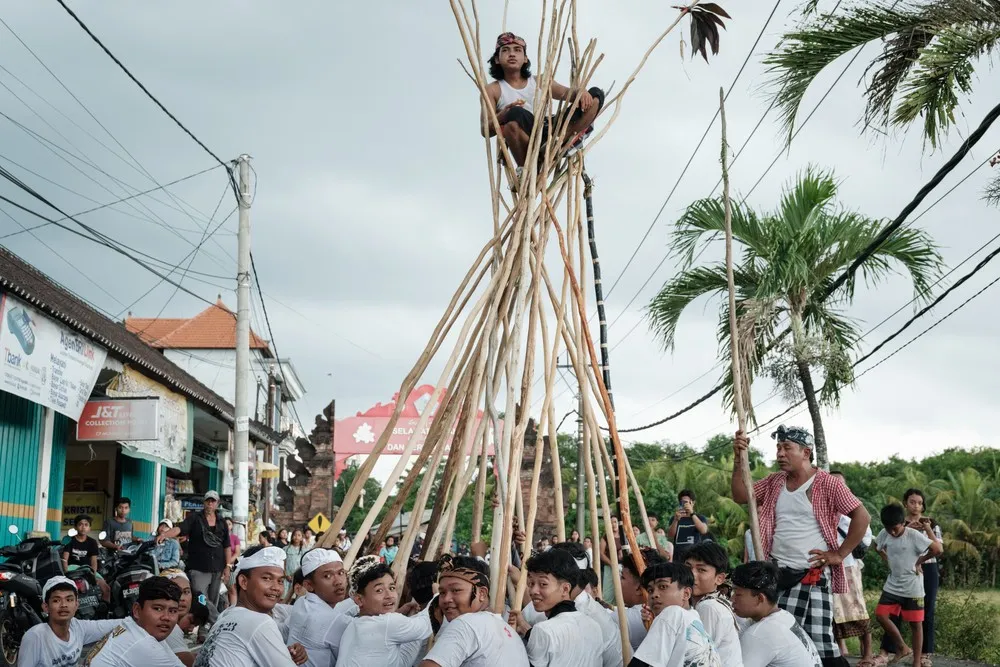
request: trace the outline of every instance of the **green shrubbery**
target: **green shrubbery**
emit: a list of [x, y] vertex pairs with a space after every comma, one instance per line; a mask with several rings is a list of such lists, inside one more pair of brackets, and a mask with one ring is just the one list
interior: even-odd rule
[[[957, 658], [982, 661], [992, 664], [1000, 664], [1000, 606], [973, 592], [965, 591], [941, 591], [937, 601], [936, 618], [936, 654]], [[873, 647], [876, 655], [883, 631], [873, 615], [880, 591], [867, 591], [866, 596], [872, 621]], [[909, 630], [904, 628], [904, 639], [909, 640]], [[855, 644], [853, 651], [858, 651]]]

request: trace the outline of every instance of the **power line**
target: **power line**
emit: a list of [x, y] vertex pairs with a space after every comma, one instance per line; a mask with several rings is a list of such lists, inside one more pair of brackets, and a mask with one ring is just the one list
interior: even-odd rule
[[[608, 299], [632, 263], [665, 209], [703, 144], [720, 113], [718, 108], [695, 148], [667, 196], [637, 246], [607, 293], [604, 297]], [[747, 65], [754, 51], [775, 14], [782, 0], [778, 0], [775, 4], [770, 13], [725, 95], [724, 100], [728, 98]]]
[[173, 122], [218, 163], [228, 170], [232, 168], [212, 151], [165, 107], [131, 72], [104, 44], [63, 0], [56, 0], [62, 7], [119, 68], [146, 94], [148, 98], [156, 104]]
[[[856, 376], [855, 381], [884, 363], [935, 328], [1000, 281], [1000, 276], [998, 276], [945, 315], [888, 355]], [[898, 330], [884, 341], [871, 352], [856, 360], [853, 365], [858, 365], [886, 343], [895, 337], [916, 320], [916, 316], [909, 320]], [[802, 399], [766, 422], [758, 426], [754, 431], [759, 431], [784, 416], [803, 403], [806, 399]], [[998, 247], [991, 255], [978, 265], [976, 269], [966, 276], [963, 281], [976, 272], [1000, 252]]]
[[4, 168], [0, 166], [0, 175], [49, 207], [66, 217], [91, 234], [87, 235], [18, 203], [0, 194], [0, 199], [23, 211], [73, 233], [87, 240], [111, 249], [182, 290], [186, 293], [214, 307], [215, 303], [201, 296], [178, 283], [137, 257], [132, 253], [138, 251], [123, 244], [117, 243], [102, 233], [70, 215], [12, 175]]
[[[191, 179], [218, 168], [217, 164], [213, 166], [147, 190], [88, 209], [75, 213], [74, 216], [80, 216], [118, 205], [125, 202], [177, 184]], [[47, 226], [51, 224], [46, 222], [29, 228], [19, 232], [10, 233], [0, 236], [0, 240], [19, 235], [28, 231], [36, 230]], [[43, 178], [41, 175], [6, 157], [0, 156], [3, 159], [36, 176]], [[60, 187], [64, 187], [48, 179], [44, 179], [49, 182]], [[203, 234], [204, 230], [196, 230]], [[136, 218], [143, 220], [149, 221], [144, 218]], [[62, 220], [69, 219], [64, 217]], [[194, 231], [192, 230], [182, 230], [185, 231]], [[74, 192], [82, 197], [84, 196]]]
[[[980, 125], [962, 144], [956, 152], [917, 193], [894, 220], [874, 239], [852, 264], [844, 270], [831, 287], [824, 291], [817, 300], [820, 303], [830, 296], [837, 288], [853, 277], [860, 265], [878, 249], [892, 233], [902, 225], [908, 216], [927, 196], [958, 164], [981, 138], [989, 127], [1000, 115], [1000, 104], [989, 112]], [[620, 433], [636, 432], [649, 429], [672, 420], [696, 407], [716, 394], [723, 388], [724, 384], [720, 382], [708, 392], [678, 411], [660, 420], [640, 427], [630, 428], [619, 428]], [[945, 197], [941, 197], [928, 207], [922, 215], [927, 213]], [[949, 194], [953, 189], [944, 194]]]

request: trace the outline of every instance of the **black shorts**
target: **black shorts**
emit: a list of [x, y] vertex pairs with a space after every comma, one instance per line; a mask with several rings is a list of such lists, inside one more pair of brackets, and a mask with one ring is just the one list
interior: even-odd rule
[[[508, 112], [502, 125], [513, 122], [518, 124], [530, 137], [533, 130], [535, 122], [534, 114], [521, 107], [513, 107]], [[554, 124], [557, 128], [569, 109], [565, 109], [560, 113], [544, 120], [542, 132], [542, 139], [543, 143], [547, 141], [549, 124]], [[592, 87], [588, 91], [598, 104], [598, 110], [602, 109], [605, 99], [605, 94], [600, 88]], [[583, 111], [578, 107], [572, 111], [571, 122], [578, 121], [583, 115]]]

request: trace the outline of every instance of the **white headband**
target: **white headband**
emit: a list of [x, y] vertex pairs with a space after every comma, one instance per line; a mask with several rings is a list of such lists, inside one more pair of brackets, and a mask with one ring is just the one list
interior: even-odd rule
[[75, 593], [77, 590], [76, 584], [70, 579], [64, 576], [55, 576], [47, 581], [42, 590], [42, 600], [45, 601], [48, 594], [56, 585], [67, 585], [73, 588]]
[[184, 578], [190, 581], [188, 576], [185, 571], [177, 569], [178, 570], [169, 570], [161, 573], [161, 575], [171, 580], [178, 578]]
[[580, 570], [585, 570], [591, 567], [590, 558], [589, 554], [585, 553], [582, 556], [574, 558]]
[[315, 548], [306, 552], [301, 559], [301, 567], [303, 576], [309, 576], [320, 567], [330, 563], [343, 563], [341, 556], [334, 549]]
[[286, 556], [284, 551], [280, 547], [270, 546], [262, 549], [247, 557], [243, 557], [238, 560], [236, 566], [236, 572], [241, 572], [260, 567], [277, 567], [283, 569]]

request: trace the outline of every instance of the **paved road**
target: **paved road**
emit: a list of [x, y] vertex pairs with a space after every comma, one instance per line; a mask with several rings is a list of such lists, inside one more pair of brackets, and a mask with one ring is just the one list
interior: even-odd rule
[[[996, 667], [987, 663], [950, 659], [935, 655], [933, 662], [935, 667]], [[856, 658], [849, 658], [850, 665], [857, 665], [858, 659]], [[909, 660], [898, 664], [909, 665], [913, 664]]]

